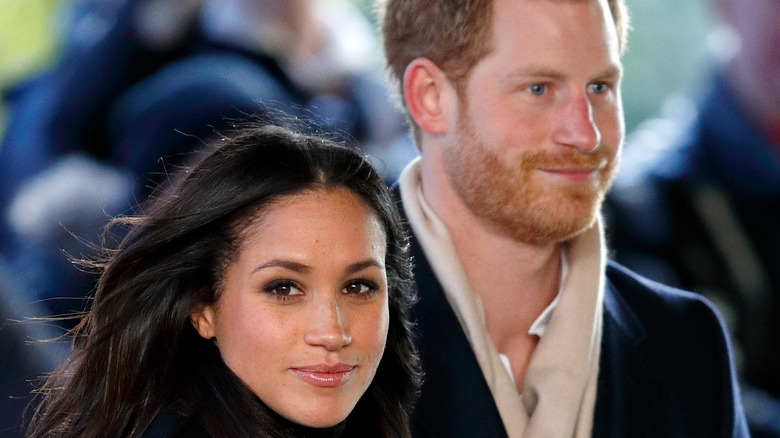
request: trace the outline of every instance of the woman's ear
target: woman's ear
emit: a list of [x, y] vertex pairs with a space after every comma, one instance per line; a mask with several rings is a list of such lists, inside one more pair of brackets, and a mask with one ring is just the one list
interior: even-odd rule
[[426, 58], [417, 58], [407, 66], [403, 80], [403, 90], [405, 102], [411, 117], [422, 130], [431, 133], [441, 133], [447, 131], [447, 118], [448, 100], [453, 89], [444, 72], [432, 61]]
[[205, 339], [211, 339], [215, 338], [214, 310], [212, 305], [198, 305], [193, 310], [190, 316], [190, 320], [193, 326], [199, 334], [199, 335]]

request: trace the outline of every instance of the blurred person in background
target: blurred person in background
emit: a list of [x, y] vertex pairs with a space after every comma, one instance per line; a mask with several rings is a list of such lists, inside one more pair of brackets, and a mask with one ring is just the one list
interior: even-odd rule
[[[369, 23], [350, 2], [337, 0], [290, 0], [282, 2], [263, 0], [83, 0], [70, 4], [73, 17], [64, 36], [62, 57], [52, 69], [19, 84], [7, 94], [8, 124], [0, 149], [0, 254], [37, 299], [67, 296], [82, 297], [91, 287], [93, 279], [72, 268], [62, 252], [77, 256], [86, 247], [69, 233], [91, 240], [107, 217], [125, 211], [166, 176], [162, 162], [176, 166], [181, 156], [229, 125], [227, 119], [250, 114], [267, 114], [270, 122], [276, 110], [284, 110], [312, 122], [312, 130], [333, 131], [356, 140], [363, 151], [371, 155], [390, 181], [415, 152], [403, 125], [403, 118], [389, 101], [383, 81], [375, 38]], [[83, 309], [83, 303], [57, 300], [53, 309], [58, 313]]]
[[700, 99], [687, 98], [677, 99], [666, 117], [648, 121], [628, 137], [620, 171], [607, 202], [611, 244], [617, 260], [637, 271], [657, 280], [700, 292], [715, 301], [723, 312], [735, 337], [739, 370], [743, 380], [744, 404], [753, 437], [780, 437], [780, 250], [780, 2], [769, 0], [712, 0], [712, 5], [731, 36], [714, 44], [722, 61], [714, 65], [705, 90]]

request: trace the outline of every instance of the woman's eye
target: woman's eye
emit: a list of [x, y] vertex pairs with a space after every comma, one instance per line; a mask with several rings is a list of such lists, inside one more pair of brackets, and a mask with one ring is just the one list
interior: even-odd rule
[[530, 93], [536, 96], [540, 96], [544, 94], [547, 90], [547, 86], [544, 84], [535, 84], [528, 86], [527, 89]]
[[270, 294], [276, 298], [284, 300], [292, 296], [302, 295], [303, 293], [296, 284], [290, 281], [280, 280], [276, 281], [272, 281], [263, 287], [263, 291]]
[[343, 289], [343, 293], [348, 294], [369, 295], [373, 295], [378, 291], [378, 287], [375, 283], [368, 281], [355, 281], [347, 284]]

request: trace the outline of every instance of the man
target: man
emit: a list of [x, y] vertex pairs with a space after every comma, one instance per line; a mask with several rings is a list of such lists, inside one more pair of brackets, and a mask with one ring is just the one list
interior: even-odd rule
[[676, 107], [686, 110], [664, 115], [664, 120], [651, 120], [630, 136], [621, 172], [607, 202], [616, 259], [644, 275], [704, 294], [728, 316], [729, 328], [733, 331], [743, 389], [745, 411], [752, 435], [780, 437], [780, 266], [780, 63], [780, 2], [761, 0], [711, 0], [714, 10], [736, 39], [736, 44], [713, 45], [714, 58], [726, 61], [716, 63], [705, 83], [705, 93]]
[[625, 43], [626, 17], [623, 2], [602, 0], [536, 0], [450, 1], [386, 0], [379, 8], [388, 69], [398, 84], [422, 156], [401, 174], [398, 191], [413, 234], [412, 247], [420, 299], [414, 310], [420, 333], [420, 346], [426, 377], [413, 425], [415, 435], [433, 437], [746, 436], [728, 342], [721, 321], [711, 306], [699, 298], [650, 282], [607, 262], [599, 209], [614, 174], [623, 136], [620, 52]]

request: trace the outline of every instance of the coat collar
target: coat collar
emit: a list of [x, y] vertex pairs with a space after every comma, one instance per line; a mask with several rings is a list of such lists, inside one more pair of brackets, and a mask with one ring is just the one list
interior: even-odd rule
[[425, 375], [420, 399], [417, 405], [413, 421], [414, 436], [459, 437], [507, 437], [502, 421], [472, 349], [460, 325], [416, 240], [411, 237], [411, 248], [419, 299], [412, 312], [417, 328], [417, 344], [421, 354], [424, 369], [436, 371]]
[[652, 436], [652, 426], [658, 401], [659, 376], [654, 370], [652, 355], [645, 352], [645, 342], [647, 335], [643, 324], [618, 292], [626, 285], [616, 284], [615, 280], [622, 281], [625, 274], [612, 263], [607, 270], [608, 281], [604, 301], [605, 310], [600, 367], [593, 437]]
[[[415, 339], [425, 370], [437, 370], [425, 374], [420, 398], [415, 407], [412, 422], [413, 437], [429, 437], [468, 438], [477, 436], [498, 438], [507, 436], [499, 413], [470, 344], [422, 250], [410, 229], [410, 253], [414, 267], [414, 275], [419, 299], [412, 309], [412, 317], [415, 323]], [[404, 222], [406, 218], [400, 199], [399, 189], [396, 184], [392, 191]]]
[[[468, 341], [414, 234], [410, 238], [410, 254], [413, 260], [415, 281], [418, 289], [419, 300], [411, 311], [416, 325], [416, 342], [422, 358], [424, 369], [437, 370], [425, 375], [420, 398], [416, 406], [413, 421], [414, 436], [449, 437], [507, 437], [506, 432], [491, 393]], [[659, 378], [655, 372], [649, 355], [643, 352], [646, 333], [643, 324], [618, 292], [622, 288], [625, 274], [611, 263], [607, 270], [607, 281], [604, 300], [604, 323], [593, 437], [640, 436], [641, 431], [650, 431], [658, 398], [657, 383]], [[397, 185], [392, 191], [397, 200], [401, 198]], [[403, 206], [398, 201], [399, 209], [404, 216]]]

